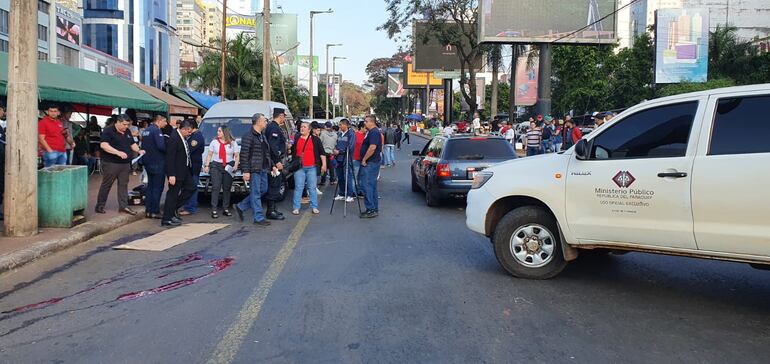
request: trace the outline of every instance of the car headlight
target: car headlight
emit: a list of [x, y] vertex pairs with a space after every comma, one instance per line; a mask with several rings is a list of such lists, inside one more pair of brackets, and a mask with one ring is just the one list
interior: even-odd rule
[[493, 174], [493, 172], [492, 171], [488, 171], [484, 170], [486, 171], [481, 171], [475, 174], [471, 187], [471, 189], [477, 189], [482, 187], [488, 180], [492, 178]]

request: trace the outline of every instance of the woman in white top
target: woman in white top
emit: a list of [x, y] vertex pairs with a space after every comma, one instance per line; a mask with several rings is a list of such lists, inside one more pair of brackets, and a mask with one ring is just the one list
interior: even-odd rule
[[211, 214], [212, 218], [219, 218], [217, 209], [218, 207], [220, 189], [224, 192], [222, 207], [224, 216], [232, 216], [230, 209], [230, 199], [233, 180], [233, 175], [238, 168], [239, 160], [239, 150], [237, 145], [228, 126], [224, 125], [217, 129], [217, 138], [211, 142], [209, 148], [203, 171], [210, 174], [212, 188], [211, 201], [212, 210]]

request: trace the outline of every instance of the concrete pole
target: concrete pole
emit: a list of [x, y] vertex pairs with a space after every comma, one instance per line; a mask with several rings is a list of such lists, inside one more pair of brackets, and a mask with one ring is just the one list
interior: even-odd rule
[[[333, 66], [332, 75], [333, 73], [332, 83], [333, 87], [332, 88], [332, 96], [334, 96], [336, 92], [337, 86], [338, 85], [334, 82], [336, 77], [336, 63], [337, 57], [333, 57]], [[332, 117], [336, 119], [336, 106], [334, 102], [332, 104]]]
[[329, 79], [329, 52], [330, 44], [326, 44], [326, 63], [325, 68], [326, 78], [324, 87], [325, 101], [325, 119], [329, 120]]
[[221, 35], [221, 68], [220, 83], [221, 101], [225, 101], [226, 81], [226, 69], [227, 45], [226, 30], [227, 8], [227, 0], [222, 0], [223, 8], [222, 28]]
[[551, 113], [551, 44], [540, 44], [539, 61], [539, 81], [537, 106], [538, 114], [546, 115]]
[[37, 47], [37, 1], [23, 0], [12, 0], [10, 6], [10, 24], [8, 64], [8, 83], [7, 87], [8, 103], [7, 133], [4, 202], [5, 236], [34, 236], [38, 232], [37, 153], [38, 140], [36, 120], [38, 116]]
[[309, 95], [308, 118], [314, 118], [313, 109], [313, 72], [313, 46], [314, 48], [313, 39], [313, 31], [314, 33], [313, 24], [314, 13], [312, 10], [310, 13], [310, 33], [309, 56], [309, 81], [308, 86], [309, 90]]
[[263, 76], [263, 100], [267, 101], [271, 101], [271, 92], [272, 88], [271, 81], [271, 59], [272, 61], [270, 30], [270, 0], [264, 0], [263, 11]]
[[516, 106], [516, 74], [518, 59], [518, 45], [512, 45], [512, 58], [509, 83], [510, 81], [509, 104], [509, 118], [514, 122], [517, 115], [516, 112], [517, 111]]

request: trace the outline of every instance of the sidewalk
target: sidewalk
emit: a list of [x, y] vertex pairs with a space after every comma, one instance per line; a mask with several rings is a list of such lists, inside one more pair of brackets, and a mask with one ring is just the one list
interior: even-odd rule
[[[85, 212], [86, 222], [72, 228], [40, 228], [38, 234], [30, 237], [8, 237], [0, 236], [0, 274], [18, 267], [50, 254], [83, 242], [119, 227], [144, 218], [144, 206], [129, 206], [139, 214], [133, 216], [118, 212], [117, 193], [117, 184], [113, 185], [106, 207], [106, 214], [98, 214], [94, 212], [98, 192], [101, 181], [101, 174], [89, 175], [88, 188], [88, 207]], [[140, 176], [131, 175], [128, 186], [129, 191], [140, 184]]]

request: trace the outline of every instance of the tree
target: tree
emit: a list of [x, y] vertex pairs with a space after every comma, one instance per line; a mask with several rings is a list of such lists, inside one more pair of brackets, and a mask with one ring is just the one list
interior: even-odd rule
[[428, 25], [427, 30], [418, 41], [424, 42], [429, 38], [435, 38], [445, 44], [449, 44], [456, 48], [460, 59], [460, 91], [463, 98], [473, 111], [477, 109], [476, 98], [476, 70], [473, 65], [478, 65], [481, 58], [485, 51], [484, 47], [478, 44], [478, 0], [385, 0], [389, 17], [385, 23], [378, 27], [379, 30], [385, 30], [390, 39], [411, 39], [402, 34], [403, 29], [411, 29], [412, 23], [416, 19], [415, 14], [424, 15], [424, 19]]
[[363, 115], [368, 113], [371, 99], [371, 95], [365, 93], [361, 87], [349, 82], [343, 82], [341, 89], [343, 100], [343, 104], [348, 107], [351, 115]]
[[390, 120], [394, 120], [399, 114], [401, 110], [400, 104], [401, 99], [387, 97], [387, 69], [391, 67], [402, 67], [407, 52], [399, 52], [390, 57], [376, 58], [369, 62], [366, 68], [366, 72], [373, 87], [370, 96], [369, 104], [375, 111], [379, 115], [384, 116]]

